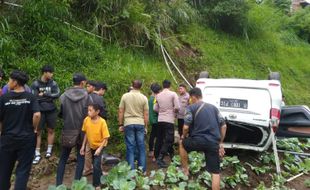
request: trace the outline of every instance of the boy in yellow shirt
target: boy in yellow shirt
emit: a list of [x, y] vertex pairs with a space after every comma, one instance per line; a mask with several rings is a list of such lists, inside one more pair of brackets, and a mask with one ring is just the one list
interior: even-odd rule
[[85, 154], [85, 149], [87, 141], [89, 143], [93, 157], [93, 185], [100, 188], [100, 178], [102, 174], [101, 166], [101, 162], [102, 152], [103, 148], [107, 146], [108, 140], [110, 136], [108, 128], [105, 120], [99, 116], [100, 108], [101, 107], [97, 104], [90, 104], [88, 107], [88, 115], [84, 120], [83, 124], [82, 131], [84, 131], [86, 135], [85, 135], [84, 139], [80, 152], [81, 156]]

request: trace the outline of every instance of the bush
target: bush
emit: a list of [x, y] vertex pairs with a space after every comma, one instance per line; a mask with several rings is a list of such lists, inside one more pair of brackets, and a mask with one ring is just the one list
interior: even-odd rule
[[307, 7], [299, 10], [290, 18], [289, 27], [293, 28], [293, 29], [298, 36], [309, 43], [310, 43], [310, 8], [309, 6]]
[[279, 11], [275, 8], [267, 3], [258, 4], [256, 3], [251, 3], [250, 6], [251, 7], [249, 11], [248, 18], [248, 34], [250, 38], [269, 38], [272, 32], [273, 34], [276, 30], [276, 32], [280, 32], [284, 27], [288, 17], [280, 11]]
[[280, 9], [282, 11], [286, 14], [290, 13], [290, 10], [292, 2], [291, 0], [274, 0], [274, 4], [276, 8]]
[[82, 12], [82, 15], [87, 15], [89, 16], [84, 18], [84, 22], [89, 23], [90, 27], [101, 36], [102, 36], [105, 41], [112, 43], [116, 42], [123, 45], [130, 46], [152, 48], [156, 48], [162, 43], [159, 33], [169, 36], [172, 35], [178, 26], [193, 20], [196, 20], [195, 15], [196, 17], [195, 10], [184, 0], [177, 0], [168, 2], [164, 1], [134, 0], [128, 1], [129, 0], [121, 1], [100, 1], [98, 0], [85, 2], [80, 0], [75, 0], [72, 2], [73, 12]]
[[248, 3], [244, 0], [236, 0], [232, 1], [228, 0], [223, 0], [219, 1], [210, 1], [204, 5], [201, 9], [201, 13], [203, 14], [205, 19], [209, 25], [215, 29], [219, 29], [227, 33], [233, 34], [236, 35], [242, 35], [246, 34], [247, 30], [247, 19], [249, 8], [249, 7]]
[[[46, 2], [49, 6], [43, 4], [42, 1], [28, 0], [25, 3], [26, 9], [12, 9], [10, 13], [10, 17], [0, 17], [0, 66], [4, 69], [5, 73], [9, 73], [15, 69], [22, 69], [30, 75], [30, 79], [29, 83], [40, 76], [40, 68], [45, 64], [52, 64], [55, 68], [54, 79], [59, 85], [62, 92], [67, 88], [72, 86], [72, 74], [75, 72], [83, 72], [89, 79], [103, 81], [107, 83], [109, 91], [105, 95], [109, 113], [108, 125], [111, 133], [110, 146], [108, 146], [109, 152], [121, 154], [125, 152], [125, 146], [123, 142], [123, 134], [119, 133], [117, 126], [117, 111], [119, 102], [122, 94], [126, 92], [130, 84], [131, 80], [138, 78], [143, 80], [143, 90], [146, 95], [149, 91], [149, 85], [153, 82], [159, 82], [163, 79], [169, 77], [162, 64], [157, 64], [162, 61], [149, 55], [122, 48], [117, 45], [111, 45], [103, 46], [97, 38], [72, 29], [68, 26], [64, 24], [62, 20], [66, 19], [66, 14], [62, 15], [52, 11], [55, 7]], [[56, 146], [62, 126], [62, 121], [58, 123], [56, 131]], [[67, 10], [67, 5], [60, 3], [61, 10]], [[56, 21], [52, 15], [47, 15], [48, 12], [57, 17]], [[7, 81], [6, 78], [2, 80], [2, 85]], [[26, 18], [34, 18], [28, 21]], [[21, 19], [13, 19], [19, 17]]]
[[62, 27], [60, 25], [60, 21], [65, 20], [63, 19], [68, 18], [71, 16], [69, 12], [69, 3], [65, 0], [45, 1], [47, 0], [26, 0], [23, 4], [23, 10], [20, 18], [20, 22], [24, 25], [22, 32], [25, 32], [25, 34], [28, 34], [27, 37], [35, 41], [36, 39], [32, 39], [36, 36], [35, 34], [42, 34], [51, 33], [53, 30], [53, 35], [58, 38], [60, 37]]

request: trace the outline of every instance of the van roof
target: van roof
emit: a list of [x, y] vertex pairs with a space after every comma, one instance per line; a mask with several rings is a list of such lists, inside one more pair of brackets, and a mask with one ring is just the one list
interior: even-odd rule
[[201, 78], [197, 80], [196, 85], [198, 87], [205, 87], [203, 86], [212, 87], [236, 87], [255, 88], [262, 88], [266, 89], [270, 88], [272, 86], [280, 87], [281, 86], [280, 81], [276, 80], [261, 80], [241, 79], [228, 78], [218, 79], [213, 79], [205, 78]]

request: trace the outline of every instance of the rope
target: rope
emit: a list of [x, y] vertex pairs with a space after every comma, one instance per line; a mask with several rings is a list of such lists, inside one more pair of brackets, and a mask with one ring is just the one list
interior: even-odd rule
[[163, 45], [160, 45], [160, 46], [164, 60], [168, 69], [176, 84], [178, 84], [178, 83], [174, 75], [173, 74], [168, 62], [165, 54]]
[[4, 2], [4, 4], [11, 6], [13, 6], [21, 8], [24, 6], [17, 4], [8, 2]]
[[103, 39], [103, 37], [98, 35], [85, 30], [80, 28], [65, 21], [63, 23], [76, 29], [90, 35], [94, 36], [98, 38]]
[[164, 47], [163, 46], [164, 51], [171, 62], [175, 68], [179, 73], [183, 79], [190, 87], [190, 88], [194, 88], [193, 87], [188, 81], [177, 66], [168, 53]]

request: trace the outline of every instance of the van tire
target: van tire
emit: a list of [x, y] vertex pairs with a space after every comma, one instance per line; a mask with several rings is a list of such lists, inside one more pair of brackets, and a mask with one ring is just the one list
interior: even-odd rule
[[281, 77], [279, 72], [270, 72], [268, 76], [268, 80], [276, 80], [280, 81]]
[[199, 74], [199, 78], [209, 78], [209, 73], [206, 71], [204, 71]]

